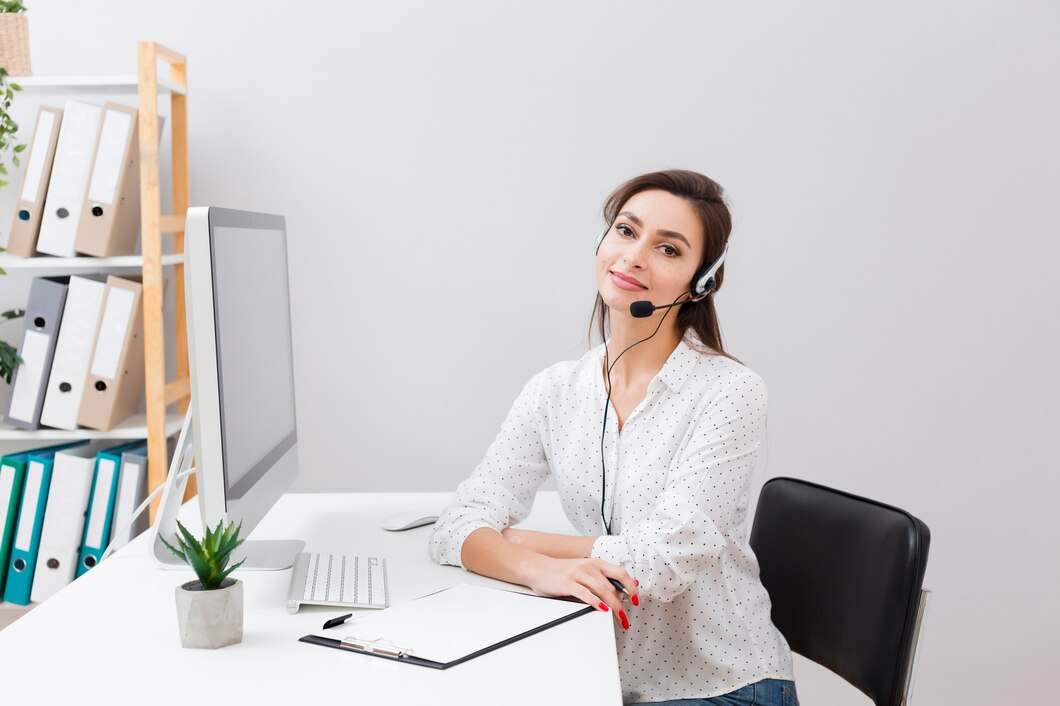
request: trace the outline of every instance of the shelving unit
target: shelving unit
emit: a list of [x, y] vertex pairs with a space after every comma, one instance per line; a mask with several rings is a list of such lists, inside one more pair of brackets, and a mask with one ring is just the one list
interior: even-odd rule
[[[34, 276], [65, 273], [139, 271], [143, 282], [146, 414], [133, 416], [113, 430], [105, 432], [83, 429], [76, 431], [48, 429], [29, 431], [0, 428], [0, 442], [51, 442], [64, 439], [135, 438], [146, 437], [148, 445], [148, 487], [153, 490], [164, 482], [168, 471], [166, 438], [180, 430], [190, 399], [190, 385], [183, 273], [184, 226], [189, 200], [189, 183], [186, 99], [187, 85], [185, 57], [154, 42], [138, 42], [138, 74], [132, 75], [49, 77], [10, 77], [10, 81], [23, 87], [22, 95], [73, 97], [93, 94], [138, 95], [141, 219], [141, 255], [106, 258], [78, 257], [46, 257], [21, 258], [0, 254], [0, 267], [10, 273], [28, 269]], [[158, 102], [160, 94], [169, 96], [172, 143], [172, 214], [162, 214], [159, 172], [159, 119]], [[176, 379], [166, 382], [163, 267], [172, 268], [175, 288], [175, 317]], [[0, 628], [31, 608], [0, 603]], [[173, 253], [162, 253], [162, 234], [173, 234]], [[158, 61], [168, 64], [168, 75], [159, 76]], [[159, 501], [156, 497], [149, 510], [153, 524]], [[176, 404], [178, 412], [167, 415], [167, 406]], [[195, 493], [193, 478], [187, 496]]]

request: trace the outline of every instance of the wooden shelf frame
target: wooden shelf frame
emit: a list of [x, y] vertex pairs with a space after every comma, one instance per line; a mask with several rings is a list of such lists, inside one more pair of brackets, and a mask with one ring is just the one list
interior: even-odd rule
[[[184, 56], [155, 42], [141, 41], [138, 45], [138, 74], [141, 222], [142, 233], [146, 412], [148, 453], [148, 488], [153, 490], [163, 484], [168, 473], [166, 427], [166, 407], [175, 402], [181, 415], [185, 413], [190, 402], [190, 386], [183, 263], [173, 265], [175, 285], [175, 305], [176, 381], [166, 382], [162, 234], [172, 232], [174, 253], [184, 254], [184, 225], [190, 197], [190, 183], [187, 130], [187, 62]], [[173, 214], [163, 214], [161, 210], [159, 118], [159, 61], [168, 64], [168, 93], [170, 102], [172, 186]], [[150, 506], [150, 517], [153, 524], [160, 501], [157, 497]], [[194, 493], [194, 479], [190, 480], [186, 497]]]

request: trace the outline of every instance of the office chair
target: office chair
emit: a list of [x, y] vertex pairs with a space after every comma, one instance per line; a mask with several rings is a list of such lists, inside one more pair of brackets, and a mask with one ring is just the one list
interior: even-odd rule
[[902, 509], [794, 478], [774, 478], [765, 483], [761, 492], [749, 541], [760, 563], [761, 579], [771, 598], [773, 621], [794, 651], [833, 671], [871, 698], [877, 706], [904, 706], [909, 704], [922, 622], [930, 593], [922, 589], [931, 535], [925, 524]]

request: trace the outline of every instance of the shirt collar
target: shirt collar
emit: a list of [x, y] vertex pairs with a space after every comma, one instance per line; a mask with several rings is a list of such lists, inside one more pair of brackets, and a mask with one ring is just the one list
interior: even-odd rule
[[[667, 360], [660, 372], [656, 375], [655, 380], [659, 380], [675, 393], [681, 390], [689, 378], [701, 355], [689, 342], [689, 336], [695, 336], [690, 331], [678, 344]], [[600, 373], [602, 363], [604, 356], [605, 344], [601, 344], [596, 347], [592, 369], [595, 378], [599, 380], [600, 390], [604, 389]]]

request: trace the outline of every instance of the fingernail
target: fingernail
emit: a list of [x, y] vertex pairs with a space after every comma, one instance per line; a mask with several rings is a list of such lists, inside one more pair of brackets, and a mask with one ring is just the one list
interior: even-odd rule
[[599, 609], [604, 612], [606, 612], [609, 610], [605, 603], [600, 603], [599, 605]]
[[634, 606], [639, 606], [639, 599], [637, 594], [633, 594], [631, 597], [631, 601]]
[[635, 578], [635, 585], [639, 587], [639, 580], [636, 580]]
[[629, 627], [629, 623], [627, 618], [624, 611], [620, 611], [619, 616], [622, 622], [623, 628], [628, 631]]

